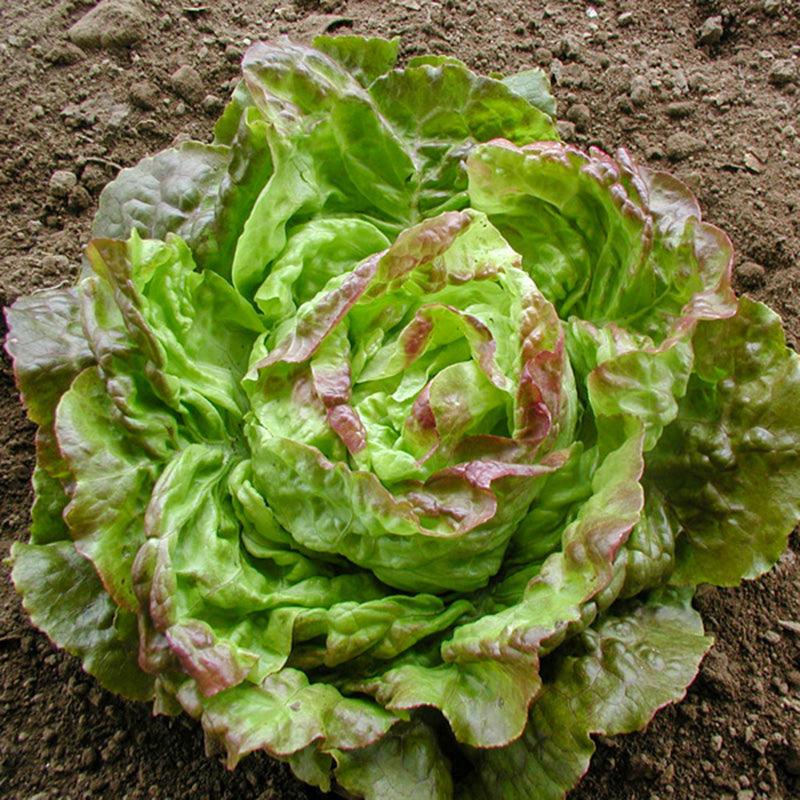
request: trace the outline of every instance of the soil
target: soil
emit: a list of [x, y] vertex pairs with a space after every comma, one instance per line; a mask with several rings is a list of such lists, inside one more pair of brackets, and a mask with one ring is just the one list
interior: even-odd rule
[[[375, 0], [114, 1], [133, 8], [137, 17], [118, 16], [79, 48], [67, 39], [67, 30], [96, 4], [92, 1], [11, 0], [0, 7], [0, 306], [37, 288], [74, 278], [100, 191], [117, 170], [180, 139], [207, 137], [235, 78], [242, 50], [251, 41], [285, 33], [301, 39], [329, 29], [402, 37], [402, 55], [431, 51], [454, 54], [476, 69], [508, 72], [539, 63], [552, 74], [565, 139], [611, 151], [623, 145], [640, 161], [672, 170], [698, 192], [707, 219], [726, 229], [737, 247], [737, 286], [781, 312], [792, 347], [800, 342], [800, 5], [790, 0], [693, 0], [571, 2]], [[684, 702], [661, 712], [645, 733], [600, 741], [591, 770], [571, 800], [786, 800], [800, 795], [800, 632], [788, 622], [800, 620], [800, 541], [797, 537], [771, 574], [734, 590], [703, 589], [696, 600], [717, 643]], [[185, 719], [153, 718], [146, 706], [125, 702], [101, 690], [73, 658], [55, 650], [46, 637], [29, 626], [3, 567], [0, 620], [0, 796], [28, 800], [67, 798], [183, 798], [299, 800], [322, 797], [293, 779], [286, 768], [256, 754], [231, 774], [214, 758], [205, 758], [199, 728]], [[6, 358], [0, 378], [0, 534], [4, 556], [13, 540], [25, 537], [32, 495], [28, 481], [34, 464], [33, 430], [20, 409]]]

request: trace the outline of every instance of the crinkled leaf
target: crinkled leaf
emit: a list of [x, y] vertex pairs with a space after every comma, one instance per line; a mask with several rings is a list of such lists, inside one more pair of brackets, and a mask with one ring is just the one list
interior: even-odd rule
[[38, 464], [33, 473], [32, 481], [35, 494], [35, 498], [31, 514], [31, 526], [30, 531], [32, 544], [42, 545], [58, 541], [69, 540], [70, 535], [63, 518], [63, 512], [69, 501], [68, 497], [61, 482], [50, 475]]
[[13, 567], [12, 575], [17, 591], [23, 596], [23, 604], [35, 625], [44, 631], [59, 646], [81, 659], [86, 670], [97, 678], [104, 687], [131, 699], [144, 700], [152, 698], [152, 677], [142, 672], [137, 664], [138, 640], [135, 615], [117, 607], [105, 591], [90, 563], [76, 552], [71, 542], [59, 541], [43, 545], [14, 544], [12, 551]]
[[743, 578], [752, 578], [771, 568], [785, 548], [788, 536], [800, 516], [800, 425], [797, 410], [800, 393], [800, 358], [787, 349], [779, 317], [763, 305], [741, 297], [738, 314], [729, 320], [701, 323], [694, 336], [695, 369], [676, 421], [668, 427], [649, 459], [648, 471], [681, 524], [673, 583], [736, 585]]
[[388, 734], [369, 747], [346, 752], [340, 751], [335, 753], [337, 764], [335, 774], [338, 784], [344, 789], [368, 800], [453, 800], [453, 785], [447, 761], [440, 750], [434, 733], [424, 722], [414, 721], [396, 724]]
[[153, 487], [154, 469], [149, 457], [133, 446], [125, 428], [118, 424], [111, 401], [96, 368], [90, 368], [80, 374], [59, 404], [56, 419], [56, 431], [60, 447], [71, 473], [70, 502], [63, 512], [77, 550], [94, 564], [106, 588], [116, 603], [130, 611], [135, 611], [137, 606], [132, 585], [131, 568], [138, 549], [144, 541], [144, 525], [142, 513]]
[[81, 326], [78, 297], [75, 289], [51, 289], [18, 299], [13, 305], [5, 310], [8, 328], [5, 347], [13, 361], [17, 384], [31, 420], [41, 426], [50, 426], [57, 402], [76, 374], [91, 363], [93, 358], [85, 340]]
[[92, 230], [94, 238], [127, 240], [134, 229], [145, 238], [164, 239], [168, 233], [175, 233], [193, 245], [200, 244], [205, 230], [213, 220], [215, 195], [225, 173], [229, 156], [228, 148], [222, 145], [209, 145], [196, 142], [188, 142], [140, 161], [135, 167], [125, 169], [106, 187], [101, 195]]
[[541, 141], [519, 148], [497, 141], [474, 149], [468, 160], [470, 205], [484, 212], [523, 257], [523, 263], [547, 298], [556, 305], [562, 318], [572, 315], [603, 326], [613, 323], [649, 336], [659, 346], [669, 334], [681, 334], [698, 319], [728, 317], [736, 311], [730, 281], [732, 254], [729, 240], [721, 231], [703, 222], [687, 188], [677, 181], [666, 182], [661, 174], [638, 170], [623, 150], [614, 159], [595, 149], [586, 154], [571, 146]]
[[437, 666], [406, 664], [372, 679], [354, 683], [352, 688], [374, 694], [389, 709], [407, 709], [430, 704], [440, 709], [449, 722], [458, 741], [480, 747], [504, 746], [518, 737], [524, 728], [529, 704], [540, 690], [539, 656], [591, 622], [596, 612], [602, 592], [607, 606], [623, 586], [619, 580], [609, 595], [608, 589], [615, 577], [613, 562], [640, 516], [644, 497], [639, 482], [642, 469], [642, 437], [631, 438], [609, 453], [592, 478], [592, 495], [562, 535], [563, 551], [551, 555], [538, 575], [531, 580], [518, 604], [458, 626], [440, 650], [445, 663]]
[[[250, 373], [256, 381], [251, 393], [256, 419], [248, 429], [256, 483], [284, 527], [304, 548], [323, 553], [339, 553], [394, 587], [432, 592], [476, 589], [497, 571], [509, 537], [537, 494], [541, 479], [564, 464], [566, 453], [547, 451], [569, 439], [576, 413], [574, 392], [564, 355], [560, 325], [553, 310], [517, 265], [517, 258], [482, 216], [450, 211], [405, 232], [386, 253], [365, 260], [353, 271], [333, 278], [317, 296], [299, 308], [294, 324]], [[479, 436], [508, 415], [506, 426], [513, 436]], [[362, 344], [353, 354], [347, 334], [358, 338], [367, 329], [375, 344]], [[342, 459], [343, 444], [360, 469], [354, 469]], [[399, 330], [382, 333], [404, 318], [411, 320]], [[467, 355], [450, 364], [447, 351]], [[389, 404], [393, 410], [388, 420], [381, 411]]]
[[201, 721], [207, 735], [222, 742], [227, 750], [229, 766], [233, 767], [245, 754], [262, 749], [276, 756], [289, 756], [314, 743], [324, 751], [347, 750], [368, 746], [382, 737], [399, 719], [370, 700], [345, 698], [331, 685], [310, 682], [301, 671], [286, 669], [264, 679], [259, 685], [246, 682], [207, 698], [197, 693], [191, 681], [185, 682], [176, 695], [186, 711]]
[[690, 595], [666, 592], [653, 594], [646, 602], [619, 606], [583, 634], [564, 654], [554, 656], [547, 682], [533, 706], [523, 737], [504, 749], [466, 752], [473, 768], [457, 785], [457, 796], [470, 800], [501, 797], [507, 800], [561, 800], [587, 769], [594, 749], [591, 734], [613, 735], [642, 729], [660, 707], [682, 698], [712, 640], [704, 635], [700, 615], [691, 608]]

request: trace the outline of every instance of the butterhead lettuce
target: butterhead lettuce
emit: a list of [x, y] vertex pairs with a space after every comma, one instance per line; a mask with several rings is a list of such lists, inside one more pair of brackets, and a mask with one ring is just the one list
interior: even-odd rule
[[217, 124], [212, 144], [184, 143], [122, 171], [103, 193], [78, 285], [20, 298], [8, 311], [8, 349], [28, 415], [38, 427], [31, 537], [13, 547], [14, 582], [33, 621], [110, 690], [198, 718], [209, 740], [224, 745], [230, 766], [256, 749], [288, 762], [302, 781], [369, 800], [560, 799], [588, 768], [594, 734], [636, 731], [661, 707], [682, 697], [711, 641], [690, 601], [696, 584], [732, 585], [770, 569], [785, 547], [800, 503], [800, 360], [786, 348], [778, 317], [765, 306], [732, 293], [730, 240], [705, 221], [689, 189], [672, 177], [637, 166], [626, 153], [583, 152], [558, 141], [546, 78], [535, 70], [506, 78], [479, 76], [451, 57], [419, 56], [396, 68], [397, 42], [349, 37], [319, 38], [312, 49], [285, 40], [248, 49], [241, 82]]

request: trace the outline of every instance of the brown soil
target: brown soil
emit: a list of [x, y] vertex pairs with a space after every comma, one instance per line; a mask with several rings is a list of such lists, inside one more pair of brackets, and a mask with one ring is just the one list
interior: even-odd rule
[[[477, 69], [510, 71], [538, 63], [553, 73], [565, 138], [611, 151], [624, 144], [638, 159], [671, 169], [698, 191], [707, 218], [728, 230], [738, 250], [737, 288], [772, 304], [784, 317], [792, 345], [800, 343], [800, 9], [793, 0], [692, 0], [574, 2], [373, 0], [239, 0], [235, 3], [149, 0], [142, 5], [148, 18], [143, 39], [129, 48], [77, 50], [66, 44], [66, 29], [94, 5], [94, 0], [16, 0], [0, 4], [0, 305], [12, 302], [19, 294], [74, 277], [100, 190], [118, 169], [181, 138], [206, 138], [248, 41], [287, 33], [302, 38], [331, 26], [366, 34], [401, 35], [404, 55], [429, 50], [455, 54]], [[577, 800], [787, 799], [800, 796], [800, 636], [780, 621], [800, 620], [800, 543], [795, 536], [793, 547], [769, 576], [735, 590], [701, 592], [697, 602], [718, 642], [684, 703], [660, 713], [647, 732], [601, 743], [589, 775], [571, 797]], [[266, 758], [252, 756], [232, 774], [204, 754], [198, 726], [183, 719], [152, 718], [146, 707], [124, 702], [98, 688], [74, 659], [58, 652], [26, 622], [5, 570], [0, 589], [0, 714], [0, 796], [32, 800], [69, 798], [253, 798], [281, 800], [319, 797]], [[8, 365], [4, 360], [0, 396], [0, 534], [4, 555], [13, 540], [27, 535], [34, 433], [18, 406]], [[202, 102], [180, 100], [169, 77], [182, 64], [196, 68], [208, 98]], [[55, 170], [71, 171], [80, 181], [66, 198], [53, 195], [48, 183]], [[706, 18], [721, 16], [721, 40], [701, 44], [698, 37]], [[713, 40], [715, 22], [703, 28]]]

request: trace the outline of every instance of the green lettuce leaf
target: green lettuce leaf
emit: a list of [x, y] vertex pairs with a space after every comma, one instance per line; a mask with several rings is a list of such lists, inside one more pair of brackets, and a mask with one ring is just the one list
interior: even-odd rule
[[90, 563], [80, 556], [69, 541], [55, 541], [44, 545], [15, 543], [12, 549], [13, 567], [12, 577], [18, 592], [22, 595], [24, 608], [35, 625], [45, 631], [56, 644], [82, 660], [84, 668], [107, 689], [134, 700], [146, 700], [152, 697], [153, 678], [141, 671], [137, 664], [138, 640], [135, 615], [116, 606], [104, 589]]
[[200, 719], [207, 736], [222, 743], [227, 750], [229, 766], [233, 767], [241, 757], [252, 751], [263, 749], [276, 756], [283, 757], [299, 752], [313, 743], [324, 751], [349, 750], [365, 747], [380, 739], [397, 722], [397, 718], [369, 700], [345, 698], [333, 686], [310, 682], [303, 673], [292, 669], [285, 669], [265, 679], [260, 684], [244, 683], [207, 698], [199, 694], [191, 681], [187, 681], [178, 689], [177, 696], [187, 713]]
[[18, 299], [6, 312], [8, 331], [5, 347], [14, 364], [15, 379], [30, 419], [38, 425], [46, 428], [52, 424], [55, 408], [58, 401], [77, 373], [92, 363], [93, 358], [82, 331], [77, 292], [73, 289], [51, 289]]
[[800, 422], [795, 411], [800, 389], [800, 358], [787, 349], [779, 317], [763, 305], [741, 297], [737, 316], [725, 321], [701, 323], [694, 336], [695, 368], [677, 420], [667, 429], [650, 459], [649, 471], [680, 523], [675, 570], [670, 579], [675, 584], [713, 583], [719, 585], [736, 585], [744, 578], [754, 578], [769, 569], [779, 557], [800, 514]]
[[358, 36], [338, 35], [340, 36], [317, 36], [313, 42], [314, 48], [326, 54], [341, 65], [364, 86], [368, 87], [374, 80], [390, 71], [396, 65], [400, 43], [399, 37], [389, 40], [378, 38], [365, 38]]
[[587, 631], [550, 665], [550, 676], [533, 706], [523, 737], [504, 749], [466, 752], [472, 768], [457, 786], [457, 796], [472, 800], [494, 797], [523, 800], [535, 797], [544, 800], [562, 799], [588, 767], [594, 749], [591, 734], [612, 735], [640, 730], [662, 706], [680, 700], [698, 671], [700, 661], [713, 641], [704, 635], [699, 614], [690, 607], [690, 594], [666, 592], [656, 593], [643, 602], [620, 606], [604, 617], [595, 627]]
[[550, 82], [545, 71], [539, 68], [529, 69], [500, 79], [504, 84], [515, 93], [523, 97], [533, 106], [539, 109], [550, 117], [555, 119], [557, 109], [555, 100], [552, 95]]
[[434, 734], [428, 726], [418, 720], [394, 726], [389, 733], [376, 743], [367, 748], [335, 752], [337, 764], [335, 773], [337, 782], [343, 789], [369, 800], [450, 800], [453, 796], [453, 784], [447, 761], [441, 752]]

